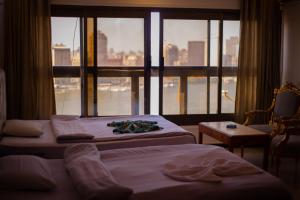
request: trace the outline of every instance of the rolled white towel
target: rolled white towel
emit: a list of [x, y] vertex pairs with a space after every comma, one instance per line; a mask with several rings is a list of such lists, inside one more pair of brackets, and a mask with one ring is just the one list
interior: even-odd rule
[[100, 155], [97, 148], [94, 144], [79, 144], [68, 147], [65, 151], [64, 156], [65, 165], [69, 173], [74, 186], [82, 198], [86, 200], [94, 200], [98, 199], [113, 200], [125, 200], [129, 198], [133, 191], [129, 188], [120, 185], [117, 182], [101, 160], [100, 159]]

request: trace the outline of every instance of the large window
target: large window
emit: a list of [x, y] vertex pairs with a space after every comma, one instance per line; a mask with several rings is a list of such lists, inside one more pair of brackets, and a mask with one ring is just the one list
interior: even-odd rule
[[[237, 82], [236, 73], [236, 69], [238, 65], [239, 43], [239, 39], [240, 25], [239, 21], [223, 21], [223, 55], [222, 64], [224, 68], [224, 71], [222, 79], [222, 113], [233, 113], [235, 109], [236, 84]], [[225, 73], [226, 70], [232, 73]]]
[[141, 114], [160, 114], [172, 120], [172, 116], [177, 116], [175, 122], [187, 121], [186, 116], [194, 117], [195, 121], [205, 116], [217, 119], [228, 116], [234, 112], [236, 83], [236, 74], [238, 62], [239, 38], [239, 12], [218, 10], [213, 12], [198, 10], [163, 9], [154, 12], [144, 8], [120, 8], [82, 7], [85, 12], [76, 9], [53, 6], [52, 29], [52, 52], [55, 80], [56, 106], [58, 114], [80, 114], [84, 116], [136, 115]]
[[[51, 17], [52, 33], [52, 63], [54, 67], [59, 67], [61, 71], [61, 69], [66, 68], [72, 68], [73, 65], [79, 67], [81, 62], [80, 45], [80, 23], [79, 18], [71, 17]], [[81, 98], [80, 77], [58, 77], [54, 79], [54, 84], [56, 104], [56, 114], [81, 114]]]

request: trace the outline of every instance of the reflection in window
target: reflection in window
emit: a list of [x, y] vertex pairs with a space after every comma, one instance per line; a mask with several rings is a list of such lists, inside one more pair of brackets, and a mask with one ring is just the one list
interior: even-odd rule
[[51, 17], [52, 43], [52, 60], [53, 66], [80, 66], [80, 35], [79, 18], [56, 17]]
[[187, 107], [187, 113], [190, 114], [206, 114], [207, 112], [207, 78], [205, 77], [188, 77], [188, 88]]
[[55, 97], [56, 103], [56, 114], [67, 114], [80, 115], [81, 113], [81, 100], [80, 96], [81, 92], [80, 87], [80, 78], [54, 78]]
[[210, 106], [209, 104], [210, 108], [210, 114], [216, 114], [218, 110], [218, 77], [210, 77]]
[[164, 21], [163, 42], [164, 66], [207, 66], [207, 20], [178, 20], [168, 19]]
[[98, 18], [97, 25], [97, 56], [98, 66], [144, 66], [144, 20], [139, 18]]
[[240, 21], [224, 21], [223, 28], [223, 66], [238, 66], [238, 62], [239, 44], [240, 23]]
[[222, 80], [222, 113], [234, 113], [235, 111], [235, 104], [236, 88], [237, 78], [235, 77], [223, 77]]
[[164, 77], [163, 80], [163, 114], [180, 114], [180, 91], [179, 93], [180, 85], [180, 78], [178, 77]]

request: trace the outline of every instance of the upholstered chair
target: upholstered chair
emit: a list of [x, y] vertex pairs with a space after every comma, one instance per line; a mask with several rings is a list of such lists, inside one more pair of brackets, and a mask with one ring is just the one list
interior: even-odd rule
[[[276, 163], [276, 172], [278, 175], [279, 171], [280, 161], [281, 157], [291, 157], [295, 158], [296, 164], [295, 169], [297, 168], [297, 163], [300, 156], [300, 89], [294, 85], [289, 83], [285, 85], [279, 89], [274, 89], [274, 98], [272, 103], [270, 107], [266, 110], [256, 110], [246, 113], [246, 120], [244, 124], [261, 131], [269, 133], [272, 139], [271, 146], [272, 164], [275, 157]], [[270, 117], [267, 124], [252, 124], [250, 123], [256, 114], [269, 114]], [[295, 174], [297, 171], [295, 170]]]

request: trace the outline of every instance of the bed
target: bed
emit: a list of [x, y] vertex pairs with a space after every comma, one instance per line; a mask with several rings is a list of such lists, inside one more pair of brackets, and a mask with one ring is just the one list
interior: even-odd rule
[[[100, 150], [134, 147], [158, 145], [168, 145], [181, 144], [196, 143], [195, 137], [189, 132], [160, 116], [150, 115], [143, 115], [141, 116], [128, 116], [108, 117], [86, 118], [80, 118], [80, 121], [84, 121], [84, 123], [88, 125], [89, 132], [95, 136], [92, 140], [70, 140], [58, 141], [54, 131], [50, 120], [30, 120], [41, 125], [43, 133], [40, 137], [17, 137], [7, 136], [0, 133], [0, 155], [15, 154], [31, 154], [38, 155], [49, 158], [61, 158], [64, 150], [70, 143], [89, 142], [95, 143]], [[113, 127], [107, 127], [107, 123], [114, 121], [122, 121], [125, 120], [146, 120], [157, 121], [159, 126], [164, 128], [161, 130], [138, 134], [124, 134], [118, 135], [113, 133]], [[3, 70], [0, 69], [0, 131], [6, 118], [6, 107], [5, 84], [5, 79]]]
[[[259, 170], [259, 169], [235, 155], [220, 147], [206, 145], [190, 144], [180, 145], [154, 146], [100, 151], [101, 160], [117, 182], [125, 187], [131, 188], [133, 192], [129, 199], [134, 200], [162, 199], [167, 200], [177, 200], [181, 199], [192, 200], [200, 199], [215, 200], [239, 199], [248, 200], [263, 200], [267, 199], [278, 200], [288, 200], [292, 199], [289, 192], [280, 180], [261, 170], [260, 173], [222, 178], [222, 182], [215, 183], [202, 181], [185, 182], [172, 179], [162, 173], [163, 167], [169, 161], [181, 155], [206, 155], [210, 152], [219, 151], [228, 158], [240, 161], [247, 165]], [[2, 199], [29, 199], [33, 200], [38, 199], [50, 200], [80, 199], [79, 194], [75, 188], [69, 173], [67, 173], [64, 165], [64, 161], [60, 159], [47, 160], [53, 172], [57, 185], [56, 190], [49, 192], [20, 191], [6, 190], [0, 190], [0, 195]]]
[[[79, 142], [90, 142], [95, 143], [100, 150], [135, 147], [159, 145], [166, 145], [183, 144], [196, 143], [195, 138], [191, 133], [172, 123], [160, 116], [155, 116], [146, 115], [142, 116], [110, 117], [101, 118], [82, 119], [86, 121], [93, 121], [90, 123], [96, 123], [101, 129], [93, 140], [83, 140]], [[43, 134], [39, 137], [21, 137], [3, 136], [0, 142], [0, 151], [2, 155], [13, 154], [32, 154], [50, 158], [61, 158], [64, 150], [67, 146], [74, 143], [79, 143], [75, 140], [67, 141], [64, 143], [58, 143], [55, 136], [50, 120], [38, 120], [37, 122], [41, 124], [43, 128]], [[133, 119], [156, 120], [165, 129], [146, 133], [117, 135], [112, 132], [113, 128], [106, 125], [109, 122], [113, 121], [128, 120], [128, 119], [135, 120]]]

